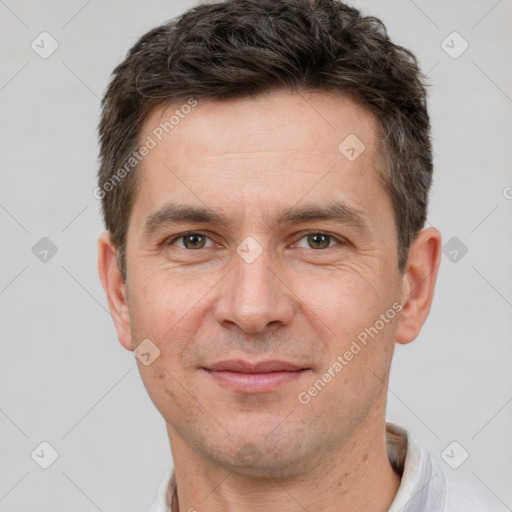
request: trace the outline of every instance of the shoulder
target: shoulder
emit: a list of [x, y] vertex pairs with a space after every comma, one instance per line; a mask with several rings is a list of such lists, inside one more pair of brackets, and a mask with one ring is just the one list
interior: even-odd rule
[[466, 489], [453, 481], [447, 480], [446, 489], [446, 499], [444, 512], [487, 512], [487, 508], [476, 496], [472, 496], [470, 492]]
[[386, 428], [387, 446], [389, 459], [396, 472], [401, 476], [400, 486], [388, 512], [487, 512], [487, 507], [483, 505], [482, 501], [469, 490], [454, 481], [450, 480], [436, 458], [429, 452], [420, 446], [414, 438], [408, 431], [398, 425], [387, 423]]

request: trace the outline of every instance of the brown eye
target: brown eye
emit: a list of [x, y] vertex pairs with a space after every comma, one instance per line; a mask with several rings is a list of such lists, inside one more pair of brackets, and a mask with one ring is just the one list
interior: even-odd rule
[[306, 235], [308, 248], [317, 249], [325, 249], [331, 247], [331, 241], [335, 240], [333, 236], [327, 234], [321, 233], [310, 233], [312, 234]]
[[329, 246], [330, 244], [330, 237], [331, 236], [318, 233], [319, 234], [314, 234], [308, 235], [308, 244], [309, 244], [311, 248], [318, 249], [323, 249]]
[[203, 234], [193, 232], [179, 235], [169, 242], [169, 245], [177, 244], [181, 248], [189, 250], [194, 250], [201, 249], [205, 248], [209, 237]]
[[320, 252], [320, 250], [335, 248], [342, 248], [350, 245], [350, 242], [343, 238], [323, 232], [311, 232], [303, 235], [294, 246], [305, 249], [314, 250]]
[[191, 234], [183, 237], [185, 247], [188, 249], [195, 249], [204, 247], [205, 243], [205, 238], [203, 235], [197, 234]]

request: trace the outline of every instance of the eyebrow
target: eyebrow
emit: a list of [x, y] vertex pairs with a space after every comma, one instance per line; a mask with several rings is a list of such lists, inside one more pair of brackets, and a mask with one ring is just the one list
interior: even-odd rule
[[[295, 206], [283, 209], [269, 221], [269, 225], [290, 225], [318, 221], [331, 221], [356, 228], [364, 234], [368, 233], [368, 226], [365, 215], [361, 211], [342, 202], [335, 202], [324, 206], [312, 205]], [[163, 207], [148, 216], [145, 221], [143, 231], [144, 236], [149, 237], [159, 230], [171, 225], [181, 223], [197, 223], [224, 226], [231, 230], [235, 228], [235, 222], [226, 217], [223, 213], [204, 207], [175, 203], [166, 203]]]

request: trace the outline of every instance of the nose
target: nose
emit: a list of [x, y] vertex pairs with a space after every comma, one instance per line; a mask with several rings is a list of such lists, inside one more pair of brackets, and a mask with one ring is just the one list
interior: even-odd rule
[[264, 251], [255, 261], [249, 262], [237, 254], [234, 255], [234, 268], [226, 276], [222, 282], [220, 294], [215, 309], [216, 320], [222, 325], [235, 324], [246, 333], [260, 333], [268, 326], [287, 325], [291, 322], [293, 315], [293, 294], [290, 289], [291, 287], [280, 274], [277, 266], [268, 255], [268, 251]]

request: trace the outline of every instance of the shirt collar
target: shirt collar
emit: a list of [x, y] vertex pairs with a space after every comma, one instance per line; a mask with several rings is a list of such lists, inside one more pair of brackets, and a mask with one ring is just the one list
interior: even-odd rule
[[446, 499], [446, 478], [442, 469], [431, 455], [419, 446], [413, 437], [403, 428], [395, 424], [386, 423], [386, 431], [388, 455], [394, 468], [393, 457], [402, 462], [402, 469], [400, 486], [388, 512], [416, 512], [420, 510], [437, 511], [444, 510]]

